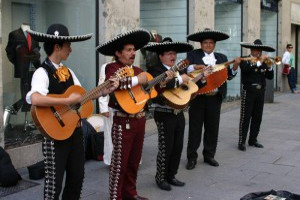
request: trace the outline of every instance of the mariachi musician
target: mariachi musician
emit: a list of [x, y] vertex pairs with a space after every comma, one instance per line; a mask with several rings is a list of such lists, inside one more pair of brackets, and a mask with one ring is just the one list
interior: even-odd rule
[[[189, 81], [189, 77], [185, 74], [180, 75], [177, 71], [169, 82], [163, 82], [155, 87], [159, 94], [156, 98], [152, 100], [154, 109], [154, 117], [158, 130], [158, 145], [157, 166], [157, 170], [155, 178], [158, 187], [164, 190], [170, 191], [171, 187], [170, 184], [176, 186], [184, 186], [185, 184], [174, 177], [177, 173], [180, 161], [183, 144], [185, 124], [185, 120], [183, 110], [174, 109], [166, 104], [161, 94], [166, 90], [179, 87], [180, 85]], [[184, 42], [173, 42], [171, 38], [168, 37], [163, 39], [162, 43], [152, 43], [145, 46], [144, 49], [152, 52], [156, 52], [160, 60], [159, 64], [148, 69], [148, 72], [155, 77], [170, 70], [170, 68], [174, 66], [177, 58], [177, 53], [187, 52], [193, 50], [192, 45]]]
[[[145, 125], [146, 121], [145, 116], [145, 109], [135, 114], [128, 114], [123, 110], [113, 94], [110, 97], [108, 106], [112, 108], [114, 112], [112, 130], [111, 134], [113, 143], [113, 148], [109, 176], [109, 184], [110, 200], [146, 200], [147, 198], [138, 195], [136, 187], [137, 174], [139, 165], [141, 159], [145, 130]], [[135, 29], [118, 35], [106, 42], [101, 44], [97, 47], [97, 51], [106, 56], [114, 56], [116, 61], [111, 63], [107, 64], [105, 72], [106, 74], [106, 79], [108, 79], [119, 69], [128, 66], [133, 70], [131, 76], [121, 80], [120, 87], [116, 90], [124, 90], [139, 85], [143, 85], [147, 83], [147, 76], [141, 69], [133, 65], [135, 58], [136, 51], [140, 49], [149, 42], [150, 38], [149, 32], [143, 29]]]
[[[61, 62], [67, 60], [72, 51], [71, 42], [78, 42], [87, 40], [91, 38], [93, 34], [70, 36], [67, 27], [61, 24], [53, 24], [48, 28], [47, 33], [43, 33], [34, 31], [28, 31], [36, 41], [44, 42], [44, 47], [47, 57], [40, 67], [35, 72], [32, 79], [31, 90], [27, 93], [26, 100], [29, 104], [44, 108], [49, 107], [54, 110], [54, 106], [71, 106], [82, 101], [82, 96], [75, 92], [68, 96], [57, 97], [53, 95], [63, 94], [69, 88], [75, 85], [81, 85], [75, 74], [71, 69], [63, 65]], [[80, 121], [79, 120], [77, 126], [71, 136], [64, 140], [57, 140], [48, 138], [44, 138], [42, 145], [44, 157], [45, 169], [44, 199], [51, 200], [56, 200], [60, 199], [60, 194], [63, 189], [62, 200], [70, 199], [75, 200], [80, 199], [84, 175], [84, 154], [83, 135]], [[108, 87], [101, 91], [98, 95], [105, 95], [112, 91], [118, 87], [118, 79], [115, 78], [113, 82]], [[65, 178], [64, 189], [63, 185], [64, 174], [66, 174]], [[99, 97], [95, 93], [95, 98]], [[50, 97], [48, 94], [53, 94]], [[64, 134], [60, 132], [57, 134]], [[47, 114], [45, 110], [45, 116]]]
[[[209, 93], [197, 95], [190, 103], [189, 116], [189, 131], [187, 151], [187, 155], [188, 161], [186, 167], [189, 171], [195, 167], [198, 157], [197, 150], [201, 144], [202, 130], [204, 124], [204, 148], [203, 150], [204, 162], [215, 167], [219, 166], [219, 164], [214, 158], [216, 150], [218, 137], [221, 105], [222, 101], [226, 96], [227, 90], [226, 77], [224, 83], [219, 87]], [[187, 70], [188, 73], [196, 70], [202, 69], [207, 65], [214, 66], [214, 65], [223, 63], [227, 61], [227, 57], [223, 54], [214, 52], [215, 46], [217, 41], [226, 40], [230, 36], [223, 32], [206, 28], [202, 31], [188, 35], [186, 39], [199, 42], [201, 45], [201, 49], [197, 49], [192, 51], [187, 54], [187, 58], [191, 64]], [[228, 65], [227, 72], [229, 81], [236, 75], [239, 63], [239, 59], [237, 58], [232, 69]], [[199, 85], [204, 83], [198, 83]]]
[[264, 103], [264, 99], [266, 84], [266, 78], [272, 80], [274, 76], [274, 71], [272, 65], [270, 67], [264, 62], [269, 59], [267, 55], [262, 55], [262, 51], [270, 52], [274, 52], [276, 50], [268, 45], [263, 45], [260, 39], [256, 39], [253, 43], [241, 43], [242, 47], [248, 48], [252, 51], [249, 57], [257, 58], [255, 62], [251, 61], [242, 61], [240, 64], [242, 85], [241, 104], [240, 122], [239, 129], [239, 138], [238, 149], [242, 151], [246, 151], [246, 147], [245, 144], [249, 127], [250, 121], [251, 121], [250, 129], [249, 138], [248, 142], [249, 146], [253, 146], [259, 148], [263, 148], [263, 145], [257, 142], [257, 136], [258, 136], [262, 119]]

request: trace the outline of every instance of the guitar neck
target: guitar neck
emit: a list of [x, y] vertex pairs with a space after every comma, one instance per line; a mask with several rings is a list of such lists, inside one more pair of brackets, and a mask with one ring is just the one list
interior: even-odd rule
[[109, 82], [109, 80], [106, 81], [93, 89], [90, 91], [84, 94], [82, 97], [83, 100], [81, 101], [81, 105], [85, 104], [87, 102], [96, 98], [103, 89], [104, 88], [108, 86]]
[[[165, 72], [161, 74], [150, 81], [148, 83], [147, 89], [151, 89], [153, 87], [157, 84], [163, 81], [164, 81], [167, 76]], [[186, 59], [184, 60], [183, 60], [178, 63], [169, 69], [168, 71], [173, 72], [175, 72], [179, 70], [179, 69], [181, 70], [185, 68], [189, 65], [189, 61]]]
[[192, 79], [193, 82], [195, 83], [199, 81], [203, 76], [204, 78], [204, 70], [203, 72], [199, 74], [199, 75]]

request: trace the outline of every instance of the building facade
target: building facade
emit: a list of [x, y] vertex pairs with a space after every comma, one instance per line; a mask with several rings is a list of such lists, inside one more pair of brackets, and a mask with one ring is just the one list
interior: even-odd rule
[[[14, 68], [12, 63], [8, 60], [5, 48], [7, 47], [9, 33], [20, 28], [23, 23], [29, 24], [31, 29], [45, 33], [47, 27], [53, 23], [62, 23], [68, 27], [71, 35], [90, 33], [94, 34], [92, 39], [79, 44], [72, 44], [73, 52], [66, 65], [72, 68], [78, 76], [84, 88], [89, 90], [96, 86], [99, 72], [99, 66], [106, 62], [110, 62], [111, 58], [100, 55], [94, 50], [97, 45], [124, 31], [141, 27], [147, 29], [154, 35], [158, 34], [163, 37], [170, 37], [175, 41], [185, 41], [188, 34], [208, 28], [224, 31], [230, 35], [230, 39], [217, 43], [216, 51], [226, 54], [230, 60], [243, 55], [248, 55], [249, 51], [240, 47], [240, 41], [253, 42], [256, 38], [261, 38], [263, 42], [276, 48], [276, 52], [268, 55], [273, 56], [284, 54], [286, 43], [292, 43], [295, 48], [293, 49], [296, 60], [296, 70], [300, 65], [298, 57], [299, 53], [300, 29], [300, 15], [298, 11], [300, 7], [300, 0], [139, 0], [125, 0], [121, 1], [107, 0], [76, 0], [72, 1], [62, 0], [0, 0], [1, 7], [0, 12], [1, 23], [0, 28], [0, 50], [1, 54], [0, 63], [0, 146], [5, 147], [10, 154], [14, 163], [17, 168], [26, 166], [42, 159], [41, 143], [36, 130], [23, 131], [21, 126], [30, 121], [30, 113], [20, 111], [15, 115], [10, 116], [9, 127], [5, 126], [4, 121], [5, 108], [20, 98], [20, 80], [14, 77]], [[268, 83], [268, 90], [271, 91], [268, 97], [272, 103], [273, 91], [288, 91], [287, 78], [281, 75], [281, 66], [277, 66], [275, 80]], [[234, 99], [240, 96], [240, 78], [239, 73], [236, 78], [228, 83], [228, 98]], [[143, 68], [147, 68], [144, 56], [139, 53], [135, 64]], [[45, 54], [41, 43], [40, 47], [41, 61], [45, 60]], [[30, 142], [24, 142], [21, 138], [31, 138]], [[181, 59], [185, 58], [185, 53], [177, 56]], [[199, 43], [192, 43], [195, 48], [199, 48]], [[300, 73], [296, 73], [299, 78]], [[18, 125], [22, 129], [17, 129]]]

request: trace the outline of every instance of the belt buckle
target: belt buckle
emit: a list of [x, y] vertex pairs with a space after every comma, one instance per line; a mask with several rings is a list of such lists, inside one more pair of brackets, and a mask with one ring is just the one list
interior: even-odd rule
[[178, 109], [174, 109], [173, 112], [174, 115], [178, 115], [180, 112], [180, 110]]
[[257, 86], [256, 84], [256, 89], [258, 89], [258, 90], [262, 88], [262, 87], [259, 83]]

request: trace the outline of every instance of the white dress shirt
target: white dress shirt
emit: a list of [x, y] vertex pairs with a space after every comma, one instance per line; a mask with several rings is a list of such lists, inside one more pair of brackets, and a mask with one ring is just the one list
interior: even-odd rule
[[[49, 89], [49, 80], [47, 71], [42, 67], [39, 67], [34, 73], [32, 78], [31, 85], [31, 90], [27, 93], [26, 98], [27, 103], [30, 104], [31, 104], [31, 95], [36, 92], [41, 93], [39, 94], [44, 95], [46, 96], [49, 92], [48, 87]], [[78, 79], [74, 73], [70, 68], [68, 68], [73, 78], [74, 84], [74, 85], [78, 85], [81, 86], [81, 85]], [[63, 66], [63, 64], [61, 62], [59, 65], [52, 62], [52, 63], [56, 69], [61, 66]]]

